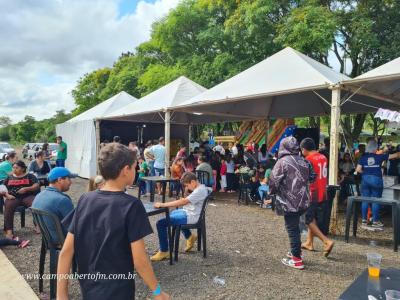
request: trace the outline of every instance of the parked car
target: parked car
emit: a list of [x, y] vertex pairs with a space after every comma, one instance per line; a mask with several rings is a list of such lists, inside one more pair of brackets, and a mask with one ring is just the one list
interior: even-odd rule
[[22, 150], [22, 154], [24, 159], [28, 157], [28, 150], [33, 149], [34, 145], [36, 145], [36, 143], [27, 143], [23, 146]]
[[57, 158], [57, 154], [58, 144], [56, 143], [49, 143], [48, 150], [49, 148], [50, 155], [51, 159], [50, 157], [51, 165], [53, 165], [53, 162], [55, 166], [55, 162]]
[[27, 156], [26, 157], [30, 160], [31, 160], [35, 159], [35, 155], [37, 152], [41, 150], [43, 143], [34, 143], [31, 147], [27, 152]]
[[2, 161], [5, 154], [7, 154], [7, 153], [15, 151], [16, 150], [12, 148], [9, 143], [5, 142], [0, 142], [0, 161]]

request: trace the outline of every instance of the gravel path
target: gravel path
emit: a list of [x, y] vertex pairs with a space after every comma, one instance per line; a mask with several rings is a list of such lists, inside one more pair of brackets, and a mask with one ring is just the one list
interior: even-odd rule
[[[305, 270], [301, 271], [290, 269], [281, 264], [280, 260], [288, 249], [288, 240], [282, 218], [275, 215], [272, 211], [253, 206], [237, 206], [236, 194], [220, 194], [209, 206], [207, 212], [207, 228], [208, 258], [203, 259], [202, 254], [194, 251], [188, 254], [180, 253], [179, 262], [170, 267], [167, 261], [152, 264], [165, 292], [169, 292], [176, 299], [336, 299], [366, 267], [366, 252], [377, 251], [383, 255], [383, 267], [400, 267], [400, 254], [392, 251], [391, 227], [378, 234], [359, 230], [358, 238], [349, 244], [344, 243], [343, 234], [335, 237], [336, 245], [328, 260], [322, 256], [322, 243], [316, 242], [317, 252], [305, 253]], [[15, 218], [16, 234], [22, 238], [31, 240], [31, 246], [26, 249], [11, 247], [3, 248], [4, 252], [21, 273], [37, 273], [39, 260], [40, 236], [33, 233], [31, 215], [27, 214], [27, 226], [21, 230], [17, 213]], [[83, 179], [75, 179], [69, 195], [76, 201], [86, 188], [87, 181]], [[136, 299], [147, 299], [150, 294], [139, 277], [136, 282]], [[149, 255], [158, 249], [156, 233], [146, 238], [146, 243]], [[80, 299], [79, 283], [72, 281], [71, 292], [71, 299]], [[212, 282], [215, 276], [223, 277], [226, 283], [223, 287]], [[34, 280], [27, 281], [38, 294], [38, 282]], [[378, 246], [369, 246], [369, 242], [372, 237]], [[151, 219], [153, 228], [158, 217], [154, 215]], [[45, 292], [49, 291], [48, 282], [45, 282]], [[181, 252], [185, 243], [181, 238]], [[0, 215], [0, 222], [3, 223], [3, 215]], [[385, 224], [390, 224], [389, 220], [385, 220]], [[343, 213], [338, 219], [343, 220]], [[342, 221], [339, 226], [343, 231]]]

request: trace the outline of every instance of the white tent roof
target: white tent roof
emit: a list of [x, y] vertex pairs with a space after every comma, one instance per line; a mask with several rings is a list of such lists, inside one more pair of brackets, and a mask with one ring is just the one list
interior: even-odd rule
[[177, 79], [149, 94], [137, 101], [129, 104], [103, 117], [106, 118], [118, 119], [121, 117], [125, 118], [129, 116], [146, 114], [149, 113], [157, 113], [172, 108], [197, 95], [205, 91], [206, 89], [200, 85], [183, 76], [182, 76]]
[[138, 99], [123, 91], [104, 101], [92, 108], [67, 121], [68, 122], [76, 122], [86, 120], [92, 120], [104, 117], [125, 106], [132, 103]]
[[375, 79], [379, 78], [392, 76], [395, 75], [400, 76], [400, 57], [398, 58], [393, 60], [376, 68], [357, 77], [353, 80], [365, 79], [369, 80], [373, 78]]
[[[208, 114], [218, 114], [251, 119], [270, 118], [286, 118], [330, 114], [330, 106], [315, 93], [317, 93], [329, 102], [331, 101], [331, 87], [350, 78], [289, 47], [287, 47], [250, 68], [201, 94], [192, 98], [178, 106], [175, 110]], [[342, 108], [342, 112], [349, 113], [365, 112], [372, 109], [355, 102], [361, 102], [371, 106], [377, 99], [356, 95], [352, 101], [348, 101]], [[351, 94], [342, 93], [343, 98]]]
[[182, 104], [189, 105], [193, 103], [218, 101], [231, 99], [231, 100], [243, 98], [256, 98], [261, 96], [295, 92], [313, 89], [320, 89], [332, 85], [349, 78], [343, 74], [336, 72], [332, 69], [289, 47], [287, 47], [257, 64], [201, 94]]
[[358, 94], [362, 94], [374, 96], [389, 103], [398, 104], [400, 103], [400, 57], [393, 60], [370, 71], [363, 74], [351, 80], [343, 82], [344, 87], [357, 92]]

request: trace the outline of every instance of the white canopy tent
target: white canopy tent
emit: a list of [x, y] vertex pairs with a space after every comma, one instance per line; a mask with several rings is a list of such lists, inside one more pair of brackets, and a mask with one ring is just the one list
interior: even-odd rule
[[[174, 108], [174, 111], [189, 112], [195, 111], [204, 115], [213, 114], [219, 114], [227, 116], [238, 116], [256, 119], [285, 118], [301, 117], [306, 116], [331, 115], [331, 134], [329, 180], [329, 185], [337, 185], [339, 132], [340, 128], [340, 113], [361, 113], [374, 111], [378, 107], [400, 109], [400, 102], [389, 101], [389, 97], [376, 97], [382, 86], [370, 82], [369, 87], [373, 92], [358, 92], [362, 89], [356, 85], [357, 81], [353, 81], [348, 77], [322, 64], [291, 48], [287, 47], [252, 67], [199, 95]], [[388, 79], [386, 74], [390, 69], [393, 73], [400, 68], [396, 65], [373, 72], [371, 76]], [[398, 85], [392, 85], [392, 92], [399, 93]], [[342, 87], [342, 82], [353, 83]], [[387, 85], [382, 89], [387, 90]], [[336, 206], [332, 209], [336, 211]], [[388, 77], [394, 78], [394, 75]]]
[[62, 136], [63, 140], [68, 144], [68, 156], [66, 162], [66, 166], [71, 172], [76, 173], [81, 177], [88, 178], [96, 175], [97, 171], [97, 147], [99, 146], [97, 142], [96, 121], [98, 119], [104, 117], [118, 109], [132, 103], [137, 100], [136, 98], [123, 91], [92, 108], [73, 118], [64, 123], [57, 125], [56, 130], [58, 136]]
[[400, 57], [363, 74], [353, 79], [345, 81], [342, 84], [343, 88], [357, 92], [357, 94], [366, 95], [379, 99], [383, 102], [392, 103], [396, 108], [400, 103]]
[[[341, 110], [345, 113], [359, 113], [373, 111], [378, 104], [382, 107], [389, 107], [391, 103], [379, 101], [375, 97], [363, 94], [354, 93], [351, 89], [345, 90], [343, 100], [341, 96], [341, 82], [350, 80], [350, 78], [336, 71], [291, 48], [287, 47], [257, 64], [201, 94], [196, 96], [174, 108], [174, 111], [189, 112], [195, 111], [206, 115], [210, 113], [231, 116], [239, 116], [256, 119], [287, 118], [332, 114], [332, 120], [331, 129], [330, 166], [336, 166], [338, 157], [339, 119], [333, 116], [339, 116]], [[330, 184], [337, 184], [336, 167], [330, 169]]]
[[139, 121], [151, 123], [165, 123], [165, 136], [166, 158], [166, 163], [169, 162], [170, 154], [170, 126], [171, 122], [178, 124], [189, 124], [186, 114], [177, 115], [171, 114], [171, 108], [172, 108], [193, 97], [205, 91], [206, 89], [198, 84], [183, 76], [182, 76], [177, 79], [149, 94], [139, 100], [111, 113], [101, 119], [124, 121]]

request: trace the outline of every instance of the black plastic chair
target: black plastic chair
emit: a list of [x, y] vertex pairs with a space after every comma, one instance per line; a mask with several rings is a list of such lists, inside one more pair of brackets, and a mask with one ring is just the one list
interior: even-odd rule
[[248, 204], [250, 199], [251, 187], [251, 176], [245, 173], [241, 173], [243, 174], [240, 174], [239, 182], [239, 186], [238, 205], [239, 203], [244, 201], [247, 206]]
[[212, 194], [212, 191], [205, 199], [203, 203], [202, 209], [197, 223], [193, 224], [177, 225], [173, 226], [172, 231], [172, 238], [173, 236], [175, 241], [174, 246], [174, 261], [178, 261], [179, 244], [181, 229], [197, 229], [197, 234], [198, 242], [197, 240], [198, 247], [198, 251], [201, 251], [203, 247], [203, 257], [205, 258], [207, 257], [206, 238], [206, 210], [208, 202]]
[[[30, 208], [32, 213], [33, 219], [39, 227], [42, 235], [42, 242], [40, 254], [39, 269], [39, 292], [42, 293], [43, 291], [43, 278], [46, 254], [47, 250], [51, 251], [50, 252], [50, 274], [57, 274], [58, 256], [64, 242], [65, 238], [60, 221], [56, 215], [52, 213], [38, 209]], [[51, 277], [50, 282], [50, 299], [56, 299], [56, 279]], [[52, 237], [46, 221], [52, 222], [55, 228], [57, 236], [55, 241]]]
[[195, 170], [195, 173], [198, 180], [201, 184], [205, 184], [204, 185], [209, 187], [210, 179], [210, 174], [208, 172], [200, 170]]

